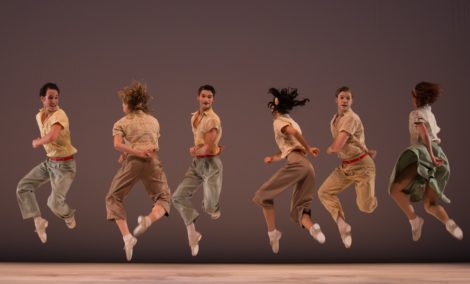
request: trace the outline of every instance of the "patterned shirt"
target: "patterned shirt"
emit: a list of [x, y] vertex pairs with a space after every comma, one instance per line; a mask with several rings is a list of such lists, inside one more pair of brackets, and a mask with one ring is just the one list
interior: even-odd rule
[[41, 138], [47, 135], [55, 124], [59, 124], [62, 128], [59, 133], [57, 140], [53, 142], [43, 145], [47, 154], [47, 156], [51, 158], [56, 157], [65, 157], [73, 155], [77, 153], [77, 149], [71, 145], [71, 139], [69, 127], [69, 122], [68, 118], [66, 114], [62, 109], [59, 108], [42, 122], [42, 118], [45, 114], [42, 108], [36, 116], [36, 120], [40, 130]]
[[299, 125], [287, 114], [283, 114], [276, 117], [273, 122], [273, 126], [274, 130], [275, 140], [281, 152], [281, 158], [285, 158], [294, 150], [298, 149], [305, 150], [301, 143], [294, 137], [290, 135], [282, 133], [283, 128], [290, 125], [300, 133], [302, 133]]
[[194, 146], [203, 146], [205, 143], [204, 137], [206, 133], [213, 129], [217, 129], [217, 135], [214, 144], [213, 148], [208, 150], [209, 153], [215, 155], [220, 152], [219, 143], [222, 136], [222, 130], [221, 123], [220, 119], [216, 113], [211, 108], [200, 114], [199, 111], [192, 113], [191, 122], [192, 130], [194, 137]]
[[158, 151], [159, 147], [158, 142], [160, 135], [160, 127], [156, 118], [142, 111], [138, 111], [134, 112], [131, 112], [126, 115], [115, 123], [112, 130], [113, 136], [118, 135], [124, 138], [125, 143], [130, 145], [130, 147], [140, 150], [154, 149]]
[[338, 153], [338, 157], [343, 160], [347, 160], [355, 158], [359, 156], [364, 153], [367, 148], [365, 145], [365, 137], [364, 128], [360, 117], [350, 109], [342, 114], [335, 114], [330, 124], [331, 132], [334, 140], [338, 135], [339, 133], [343, 131], [350, 135], [342, 149]]
[[410, 141], [412, 145], [418, 143], [422, 143], [419, 134], [415, 124], [424, 123], [430, 138], [432, 142], [439, 144], [441, 141], [437, 134], [441, 131], [437, 124], [435, 117], [431, 110], [431, 106], [426, 105], [411, 112], [409, 116], [409, 123]]

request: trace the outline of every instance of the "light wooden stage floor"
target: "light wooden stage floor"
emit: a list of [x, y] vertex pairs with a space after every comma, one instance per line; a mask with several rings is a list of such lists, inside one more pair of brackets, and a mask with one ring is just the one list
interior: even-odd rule
[[243, 283], [359, 283], [398, 283], [402, 284], [411, 283], [470, 283], [470, 264], [465, 263], [461, 264], [135, 264], [131, 263], [111, 264], [45, 263], [0, 263], [0, 283], [9, 283], [13, 284], [24, 283], [128, 283]]

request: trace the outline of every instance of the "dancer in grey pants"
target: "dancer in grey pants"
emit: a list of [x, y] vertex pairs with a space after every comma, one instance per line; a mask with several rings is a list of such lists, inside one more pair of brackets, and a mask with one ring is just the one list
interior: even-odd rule
[[189, 152], [193, 159], [192, 163], [172, 197], [173, 203], [180, 214], [187, 228], [188, 238], [192, 255], [197, 256], [199, 249], [199, 242], [203, 236], [195, 229], [194, 222], [199, 215], [192, 205], [191, 198], [202, 183], [203, 190], [203, 208], [214, 220], [220, 218], [220, 206], [219, 201], [222, 184], [222, 174], [223, 168], [219, 155], [221, 151], [219, 144], [222, 134], [222, 129], [220, 120], [216, 113], [212, 109], [215, 93], [214, 87], [207, 85], [199, 87], [197, 99], [199, 103], [199, 110], [192, 114], [191, 122], [194, 139], [194, 146], [190, 148]]
[[34, 218], [36, 232], [43, 243], [47, 241], [46, 229], [48, 225], [48, 221], [42, 217], [35, 193], [38, 188], [50, 181], [52, 190], [47, 202], [48, 206], [55, 215], [64, 220], [68, 228], [73, 229], [76, 225], [74, 214], [75, 210], [68, 205], [65, 200], [68, 192], [75, 177], [76, 169], [75, 159], [73, 155], [78, 151], [72, 146], [71, 142], [68, 117], [63, 110], [59, 108], [59, 95], [60, 91], [57, 85], [53, 83], [46, 83], [40, 90], [40, 97], [43, 107], [36, 116], [36, 120], [40, 130], [41, 137], [33, 140], [32, 143], [33, 148], [37, 148], [43, 144], [47, 154], [47, 160], [38, 165], [34, 168], [25, 176], [20, 181], [17, 187], [17, 199], [23, 219]]

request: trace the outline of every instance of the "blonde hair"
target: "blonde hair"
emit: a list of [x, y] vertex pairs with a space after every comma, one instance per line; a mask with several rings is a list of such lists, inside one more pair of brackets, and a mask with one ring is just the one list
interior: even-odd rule
[[148, 102], [153, 98], [147, 94], [147, 86], [139, 81], [134, 80], [130, 85], [125, 87], [117, 93], [122, 100], [128, 107], [129, 111], [133, 112], [141, 110], [146, 113], [150, 112], [149, 111], [148, 106]]

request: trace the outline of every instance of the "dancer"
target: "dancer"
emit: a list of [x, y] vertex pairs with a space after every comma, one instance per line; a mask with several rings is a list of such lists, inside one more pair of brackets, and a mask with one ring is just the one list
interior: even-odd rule
[[[146, 86], [136, 80], [118, 93], [122, 101], [124, 116], [113, 125], [114, 148], [122, 153], [120, 159], [121, 167], [114, 177], [106, 197], [107, 220], [114, 220], [122, 235], [125, 244], [124, 248], [127, 261], [132, 260], [133, 248], [137, 242], [136, 237], [145, 232], [153, 223], [170, 212], [170, 192], [165, 174], [158, 156], [160, 131], [160, 127], [156, 118], [149, 114], [148, 103], [151, 98], [148, 94]], [[134, 236], [128, 231], [127, 216], [123, 203], [125, 198], [140, 179], [153, 203], [153, 207], [148, 215], [138, 217], [138, 225], [133, 232]]]
[[319, 197], [322, 203], [337, 224], [342, 241], [347, 249], [352, 245], [351, 227], [346, 221], [345, 214], [342, 208], [338, 195], [353, 183], [355, 184], [356, 198], [356, 203], [360, 211], [367, 213], [371, 213], [377, 208], [377, 199], [375, 195], [375, 181], [376, 171], [373, 159], [376, 154], [376, 150], [369, 150], [365, 143], [365, 137], [364, 128], [359, 116], [351, 108], [353, 101], [352, 91], [349, 87], [343, 86], [336, 91], [336, 99], [337, 111], [330, 123], [331, 131], [334, 141], [327, 149], [327, 154], [337, 153], [338, 157], [342, 160], [341, 164], [328, 176], [321, 186], [318, 192]]
[[193, 207], [191, 201], [192, 196], [202, 183], [203, 190], [203, 209], [215, 220], [221, 216], [219, 200], [222, 187], [222, 178], [223, 166], [220, 158], [221, 148], [219, 144], [222, 134], [221, 122], [218, 116], [213, 110], [212, 106], [216, 92], [214, 87], [210, 85], [203, 85], [198, 90], [197, 99], [199, 103], [199, 110], [193, 113], [191, 119], [192, 130], [194, 137], [194, 146], [189, 149], [189, 154], [193, 157], [192, 162], [182, 181], [172, 196], [173, 204], [180, 214], [186, 226], [187, 230], [189, 245], [193, 256], [197, 256], [199, 249], [199, 242], [203, 236], [195, 229], [195, 221], [200, 214]]
[[47, 202], [47, 205], [56, 216], [64, 220], [68, 228], [72, 229], [76, 227], [75, 212], [65, 201], [68, 192], [75, 177], [76, 171], [76, 163], [74, 159], [77, 149], [72, 146], [68, 118], [66, 114], [59, 106], [59, 97], [60, 91], [57, 85], [49, 82], [42, 86], [39, 93], [42, 107], [36, 116], [36, 120], [39, 127], [41, 137], [37, 138], [32, 141], [32, 147], [37, 148], [42, 145], [46, 151], [47, 159], [35, 167], [25, 176], [20, 181], [17, 187], [17, 198], [23, 219], [34, 218], [34, 222], [37, 234], [42, 243], [46, 243], [47, 239], [46, 229], [48, 225], [48, 221], [42, 217], [35, 193], [40, 186], [50, 181], [52, 190]]
[[304, 106], [308, 99], [298, 100], [296, 99], [298, 95], [297, 89], [289, 88], [284, 88], [280, 90], [272, 88], [267, 92], [273, 96], [273, 100], [268, 103], [268, 107], [271, 109], [274, 119], [273, 123], [275, 140], [280, 150], [278, 153], [264, 158], [264, 163], [268, 164], [274, 161], [278, 161], [285, 158], [288, 162], [280, 169], [266, 182], [261, 186], [255, 194], [253, 201], [261, 207], [264, 215], [267, 226], [269, 240], [273, 252], [277, 254], [279, 250], [279, 241], [282, 235], [276, 226], [274, 203], [274, 199], [280, 194], [290, 187], [295, 186], [291, 200], [290, 216], [292, 221], [307, 229], [312, 237], [322, 245], [325, 241], [325, 237], [320, 228], [319, 224], [314, 222], [310, 216], [311, 212], [310, 207], [313, 197], [315, 177], [314, 168], [307, 158], [307, 154], [317, 157], [319, 153], [319, 149], [315, 147], [310, 147], [302, 134], [300, 127], [288, 114], [295, 106]]
[[413, 241], [418, 241], [421, 236], [422, 227], [424, 222], [423, 218], [417, 216], [411, 202], [423, 201], [425, 211], [443, 223], [450, 234], [459, 240], [463, 239], [463, 232], [457, 225], [454, 220], [450, 219], [444, 208], [438, 204], [438, 198], [447, 203], [451, 202], [443, 193], [449, 177], [449, 162], [440, 145], [441, 139], [436, 135], [441, 131], [431, 110], [431, 105], [442, 95], [442, 89], [437, 83], [421, 82], [415, 86], [412, 92], [412, 101], [414, 110], [409, 114], [409, 127], [411, 144], [400, 156], [390, 177], [389, 193], [394, 200], [407, 217], [411, 225]]

